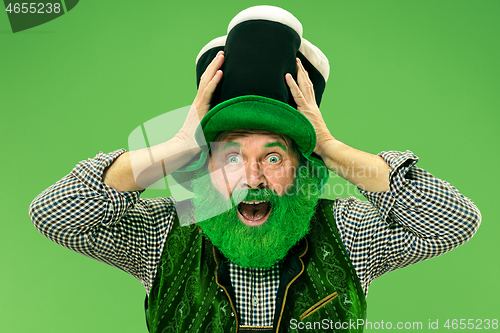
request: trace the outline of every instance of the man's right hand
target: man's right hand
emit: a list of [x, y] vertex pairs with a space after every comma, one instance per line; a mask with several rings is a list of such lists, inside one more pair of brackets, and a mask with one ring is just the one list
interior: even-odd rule
[[105, 171], [103, 175], [103, 182], [118, 191], [132, 191], [144, 189], [160, 179], [182, 167], [187, 163], [198, 153], [200, 149], [195, 140], [194, 133], [204, 115], [210, 110], [210, 104], [213, 93], [222, 76], [221, 67], [224, 61], [224, 54], [221, 50], [207, 68], [201, 78], [197, 94], [182, 128], [172, 139], [163, 143], [150, 147], [125, 153], [118, 157]]
[[224, 61], [224, 51], [219, 51], [216, 56], [209, 65], [201, 77], [197, 94], [182, 128], [176, 136], [183, 141], [187, 143], [192, 148], [197, 146], [194, 136], [195, 131], [201, 120], [210, 109], [210, 105], [213, 94], [222, 77], [222, 72], [220, 69]]

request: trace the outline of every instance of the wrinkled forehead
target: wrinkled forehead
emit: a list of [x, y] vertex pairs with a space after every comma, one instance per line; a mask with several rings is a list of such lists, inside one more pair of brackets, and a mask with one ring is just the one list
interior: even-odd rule
[[283, 141], [287, 149], [293, 148], [294, 146], [293, 140], [289, 137], [285, 135], [278, 133], [265, 130], [243, 129], [238, 129], [236, 130], [232, 130], [220, 132], [217, 135], [214, 139], [214, 142], [219, 143], [233, 141], [237, 140], [239, 138], [247, 137], [253, 135], [264, 135], [269, 136], [269, 138], [275, 139], [279, 141]]

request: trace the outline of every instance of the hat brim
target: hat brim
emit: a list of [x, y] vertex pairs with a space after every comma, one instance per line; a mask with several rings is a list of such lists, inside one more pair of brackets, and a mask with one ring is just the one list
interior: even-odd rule
[[218, 133], [224, 131], [240, 129], [246, 129], [265, 130], [286, 135], [292, 138], [296, 143], [300, 151], [305, 155], [310, 155], [314, 150], [316, 143], [316, 135], [313, 127], [309, 120], [301, 113], [291, 106], [285, 103], [270, 98], [259, 96], [252, 95], [237, 97], [221, 103], [216, 106], [206, 114], [196, 132], [196, 137], [198, 144], [201, 144], [213, 142]]

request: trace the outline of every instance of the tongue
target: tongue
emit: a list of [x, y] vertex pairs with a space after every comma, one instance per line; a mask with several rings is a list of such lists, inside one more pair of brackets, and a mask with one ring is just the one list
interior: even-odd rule
[[243, 217], [248, 220], [252, 221], [256, 221], [261, 219], [265, 217], [269, 210], [269, 206], [270, 206], [268, 202], [263, 202], [265, 203], [256, 204], [256, 205], [252, 204], [248, 204], [240, 203], [240, 212]]

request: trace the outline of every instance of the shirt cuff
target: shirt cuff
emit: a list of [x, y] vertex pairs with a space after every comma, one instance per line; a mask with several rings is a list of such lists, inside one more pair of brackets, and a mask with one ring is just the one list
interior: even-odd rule
[[397, 196], [401, 194], [408, 185], [412, 186], [405, 177], [406, 173], [418, 162], [418, 157], [408, 150], [404, 152], [392, 151], [385, 151], [377, 154], [383, 158], [390, 168], [390, 172], [389, 177], [390, 187], [389, 191], [383, 192], [369, 192], [360, 189], [360, 193], [366, 197], [378, 210], [382, 221], [391, 224], [390, 217], [388, 221], [389, 214], [396, 200]]
[[139, 199], [141, 194], [144, 190], [120, 192], [111, 187], [103, 182], [103, 174], [105, 169], [110, 165], [122, 154], [127, 151], [124, 149], [120, 149], [107, 154], [100, 152], [92, 159], [88, 159], [80, 162], [70, 172], [86, 187], [80, 190], [80, 194], [91, 199], [99, 199], [108, 201], [109, 206], [105, 211], [105, 215], [102, 221], [109, 221], [105, 225], [114, 222], [123, 216], [129, 208], [133, 207]]

